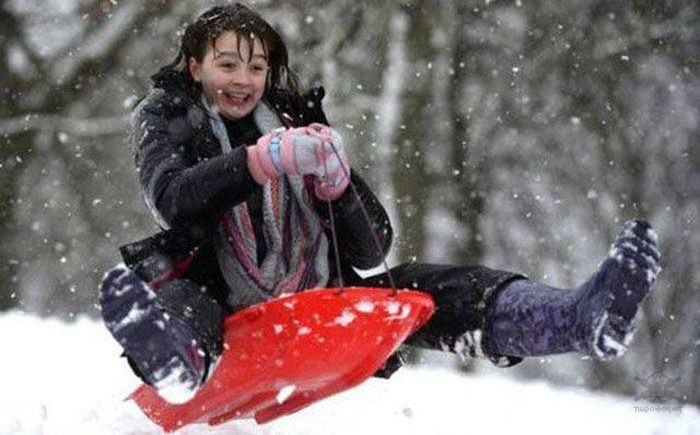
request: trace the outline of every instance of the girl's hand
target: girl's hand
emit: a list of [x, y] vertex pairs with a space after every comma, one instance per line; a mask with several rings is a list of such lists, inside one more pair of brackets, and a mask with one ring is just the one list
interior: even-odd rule
[[341, 196], [349, 184], [350, 169], [344, 149], [342, 137], [338, 132], [331, 128], [322, 124], [315, 123], [308, 126], [308, 130], [310, 134], [315, 135], [323, 140], [324, 145], [322, 149], [323, 157], [322, 175], [315, 181], [315, 193], [317, 197], [323, 200], [334, 200]]
[[342, 138], [334, 129], [321, 124], [315, 123], [305, 127], [290, 129], [279, 129], [261, 137], [255, 145], [248, 147], [248, 166], [253, 177], [259, 184], [264, 184], [272, 178], [283, 174], [298, 175], [314, 175], [318, 178], [316, 184], [316, 194], [319, 198], [328, 200], [337, 198], [342, 194], [349, 182], [347, 176], [350, 170], [344, 150]]

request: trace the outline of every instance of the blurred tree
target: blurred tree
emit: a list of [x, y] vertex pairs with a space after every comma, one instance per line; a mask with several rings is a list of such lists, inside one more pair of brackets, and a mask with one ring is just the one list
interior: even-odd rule
[[[590, 363], [589, 385], [626, 392], [639, 388], [631, 374], [645, 376], [655, 371], [665, 370], [681, 376], [695, 386], [686, 392], [690, 401], [698, 403], [697, 366], [698, 314], [698, 294], [687, 289], [697, 288], [698, 273], [691, 270], [698, 260], [697, 220], [698, 174], [697, 158], [691, 145], [698, 134], [698, 6], [680, 2], [663, 2], [654, 6], [646, 4], [568, 2], [553, 4], [525, 4], [515, 16], [526, 23], [526, 34], [514, 85], [501, 91], [498, 100], [503, 100], [499, 116], [507, 117], [504, 127], [485, 142], [491, 144], [492, 168], [511, 169], [494, 179], [494, 190], [485, 219], [491, 238], [489, 258], [501, 267], [514, 268], [557, 285], [572, 286], [582, 282], [595, 268], [623, 220], [637, 216], [648, 218], [660, 232], [665, 269], [640, 320], [640, 329], [629, 356], [612, 363]], [[496, 6], [493, 15], [503, 17], [515, 9], [507, 5]], [[491, 40], [506, 32], [502, 24]]]
[[[112, 181], [113, 170], [97, 162], [114, 158], [131, 160], [129, 150], [120, 149], [127, 120], [119, 106], [114, 107], [114, 93], [105, 99], [111, 78], [123, 76], [128, 69], [124, 57], [142, 38], [141, 34], [156, 12], [167, 12], [173, 2], [157, 1], [116, 5], [109, 2], [95, 1], [66, 4], [61, 8], [48, 8], [41, 2], [3, 2], [0, 10], [2, 62], [0, 84], [8, 102], [1, 110], [0, 132], [5, 140], [1, 153], [0, 232], [3, 238], [0, 273], [3, 291], [0, 295], [0, 308], [18, 304], [37, 313], [67, 315], [76, 311], [83, 311], [93, 303], [96, 280], [101, 276], [99, 257], [90, 257], [105, 247], [95, 237], [109, 237], [115, 225], [102, 217], [95, 210], [108, 212], [122, 208], [123, 200], [102, 201], [105, 191], [120, 194], [121, 188]], [[123, 216], [113, 219], [119, 223], [128, 222]], [[105, 148], [105, 140], [113, 145]]]

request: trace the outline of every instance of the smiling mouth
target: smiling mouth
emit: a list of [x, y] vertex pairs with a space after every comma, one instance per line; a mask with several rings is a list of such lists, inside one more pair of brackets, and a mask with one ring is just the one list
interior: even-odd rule
[[241, 105], [247, 103], [251, 99], [251, 94], [247, 93], [233, 93], [225, 91], [221, 94], [226, 102], [232, 105]]

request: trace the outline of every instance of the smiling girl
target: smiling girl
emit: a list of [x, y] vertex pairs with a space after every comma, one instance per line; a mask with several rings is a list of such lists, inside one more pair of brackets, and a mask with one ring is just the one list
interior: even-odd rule
[[[124, 262], [106, 273], [100, 288], [100, 301], [106, 326], [122, 347], [134, 372], [171, 402], [186, 402], [207, 379], [221, 352], [223, 318], [228, 314], [281, 295], [318, 287], [337, 286], [341, 274], [346, 284], [357, 286], [387, 286], [387, 273], [361, 279], [355, 270], [380, 266], [393, 236], [387, 213], [363, 179], [349, 166], [342, 136], [330, 126], [321, 106], [325, 91], [320, 86], [303, 94], [289, 65], [287, 49], [279, 34], [265, 20], [242, 4], [211, 7], [186, 27], [177, 59], [153, 76], [153, 88], [134, 110], [132, 134], [142, 195], [162, 231], [148, 238], [120, 247]], [[588, 281], [573, 289], [557, 289], [534, 282], [519, 274], [484, 267], [407, 263], [391, 269], [397, 287], [429, 292], [436, 304], [435, 315], [406, 342], [411, 345], [453, 352], [465, 357], [484, 357], [500, 366], [511, 366], [526, 357], [576, 351], [605, 361], [623, 354], [631, 337], [635, 315], [660, 270], [656, 236], [647, 222], [639, 220], [627, 222], [606, 259]], [[338, 257], [329, 249], [331, 237], [329, 203], [337, 235]], [[393, 357], [378, 375], [387, 376], [399, 366]], [[368, 212], [371, 228], [363, 217], [363, 208]], [[358, 199], [347, 186], [356, 185]], [[373, 231], [381, 249], [374, 244]]]
[[201, 84], [204, 95], [208, 101], [212, 102], [221, 115], [233, 120], [241, 119], [252, 111], [260, 101], [264, 93], [267, 80], [268, 60], [263, 44], [259, 39], [239, 37], [236, 33], [228, 31], [216, 39], [201, 61], [191, 56], [188, 63], [189, 71], [195, 82]]

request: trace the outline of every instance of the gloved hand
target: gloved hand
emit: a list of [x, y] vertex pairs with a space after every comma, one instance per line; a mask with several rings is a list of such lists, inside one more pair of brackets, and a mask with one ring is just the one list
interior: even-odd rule
[[315, 183], [315, 193], [317, 197], [323, 200], [334, 200], [341, 196], [349, 184], [350, 169], [344, 149], [342, 136], [333, 129], [322, 124], [315, 123], [308, 126], [310, 134], [315, 135], [324, 141], [323, 152], [323, 156], [324, 162], [322, 166], [322, 173]]
[[[308, 126], [291, 129], [279, 129], [261, 137], [255, 145], [248, 147], [248, 166], [252, 176], [261, 185], [266, 183], [272, 178], [285, 174], [296, 175], [316, 175], [315, 193], [320, 199], [329, 200], [335, 199], [343, 193], [349, 182], [347, 175], [350, 170], [344, 151], [342, 138], [336, 131], [329, 127], [318, 123], [313, 123]], [[333, 150], [334, 146], [338, 154]]]

